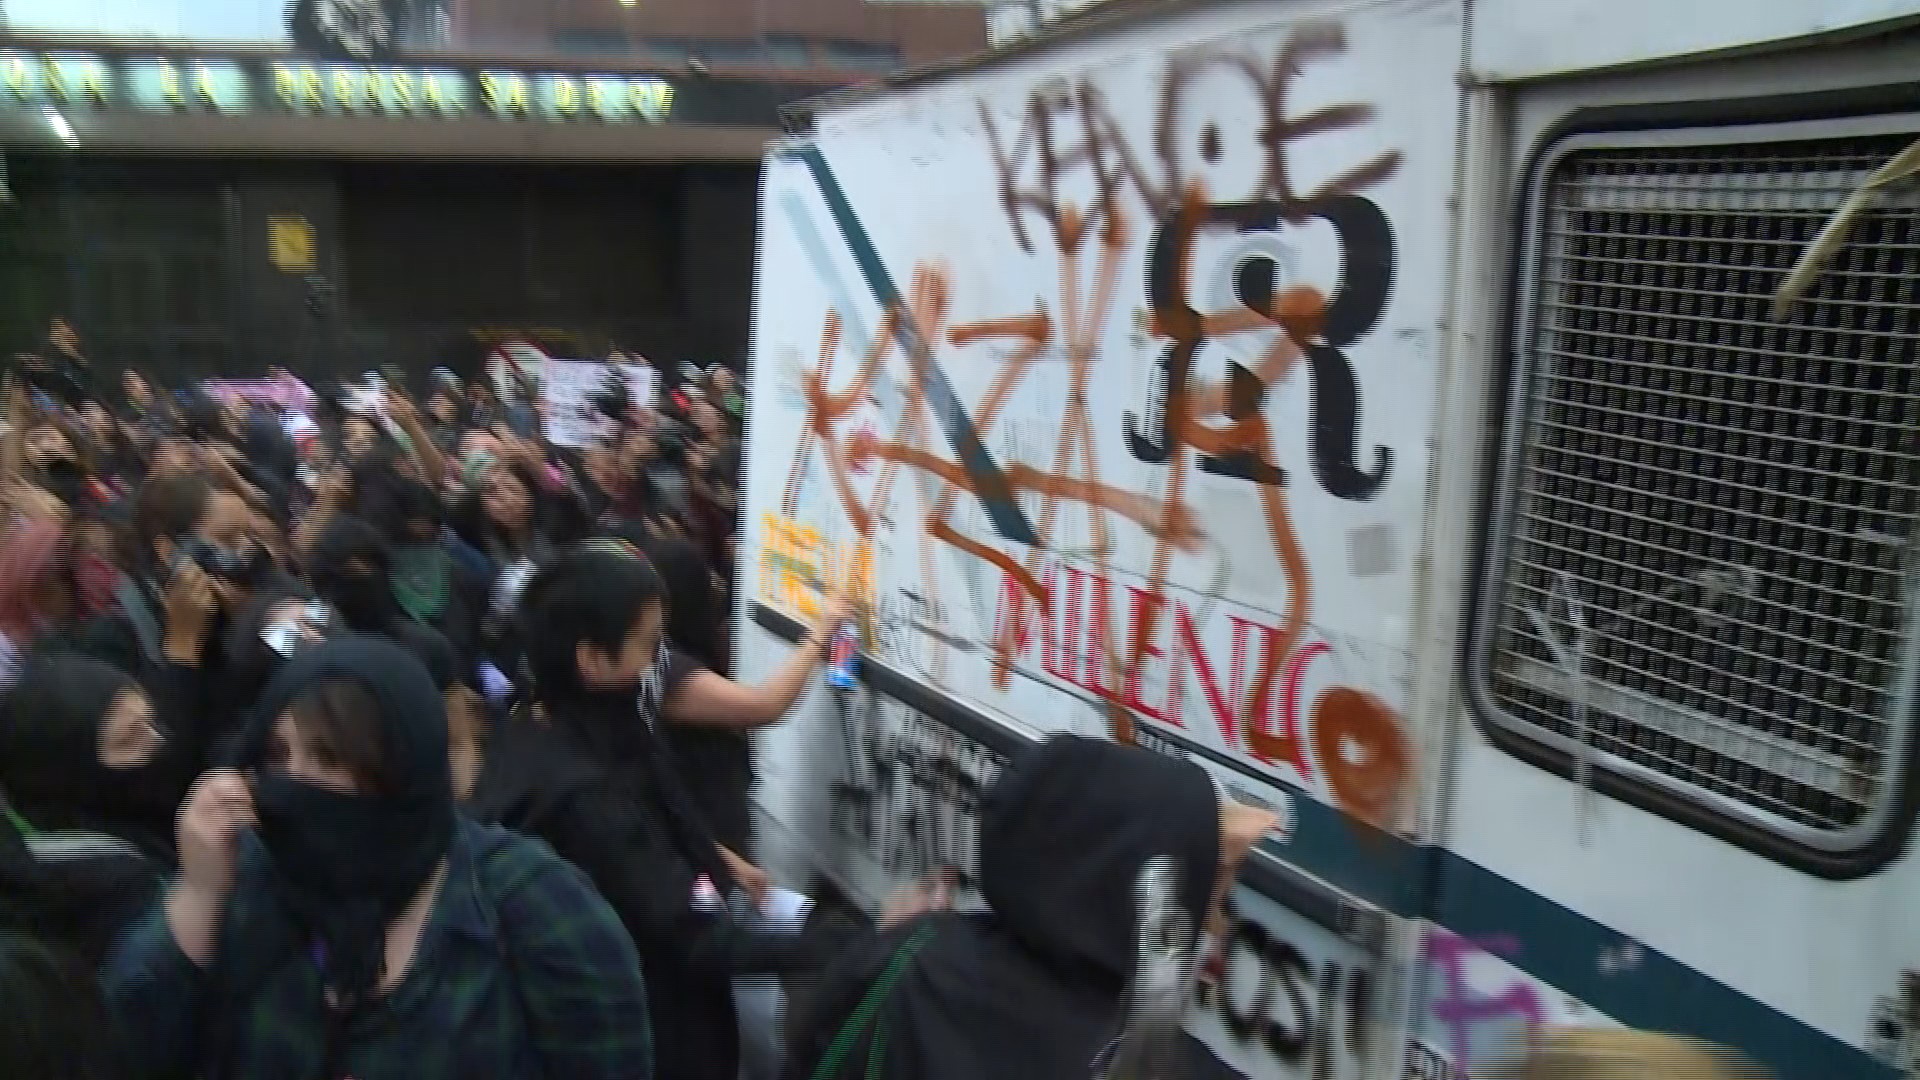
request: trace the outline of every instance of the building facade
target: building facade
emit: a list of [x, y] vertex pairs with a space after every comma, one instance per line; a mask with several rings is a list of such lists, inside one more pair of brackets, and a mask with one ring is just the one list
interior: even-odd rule
[[987, 45], [986, 18], [980, 3], [877, 4], [862, 0], [636, 0], [631, 5], [615, 0], [451, 0], [450, 37], [453, 49], [481, 54], [533, 54], [621, 59], [636, 63], [680, 65], [694, 59], [712, 67], [743, 67], [827, 71], [867, 76], [976, 53]]
[[[747, 344], [758, 158], [779, 129], [782, 105], [909, 66], [968, 54], [986, 47], [985, 14], [977, 4], [879, 5], [857, 0], [471, 0], [89, 0], [0, 0], [0, 156], [8, 183], [0, 204], [0, 349], [36, 348], [51, 317], [75, 324], [101, 363], [145, 367], [168, 381], [279, 364], [327, 377], [387, 364], [469, 366], [497, 341], [529, 338], [565, 355], [591, 356], [616, 347], [667, 361], [741, 361]], [[396, 15], [387, 51], [369, 62], [326, 57], [300, 47], [300, 18], [339, 21], [383, 4]]]

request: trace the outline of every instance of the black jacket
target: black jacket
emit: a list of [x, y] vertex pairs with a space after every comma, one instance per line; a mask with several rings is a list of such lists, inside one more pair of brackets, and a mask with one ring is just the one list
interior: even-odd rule
[[[1210, 904], [1220, 847], [1217, 795], [1205, 772], [1190, 763], [1097, 740], [1058, 736], [1017, 759], [984, 798], [980, 828], [980, 887], [988, 912], [936, 914], [906, 924], [845, 955], [806, 1004], [790, 1035], [787, 1080], [811, 1079], [839, 1042], [833, 1078], [883, 1075], [888, 1080], [1084, 1080], [1102, 1075], [1102, 1061], [1122, 1029], [1124, 994], [1137, 957], [1136, 883], [1143, 867], [1156, 856], [1172, 857], [1179, 873], [1178, 902], [1198, 926]], [[1233, 1075], [1188, 1039], [1181, 1044], [1193, 1078]]]
[[24, 837], [5, 814], [0, 813], [0, 929], [23, 931], [55, 943], [96, 966], [122, 931], [151, 906], [163, 883], [162, 868], [130, 844], [115, 838], [86, 832], [41, 832]]
[[474, 816], [541, 839], [585, 872], [618, 914], [639, 950], [647, 980], [658, 1080], [703, 1080], [737, 1074], [738, 1043], [731, 979], [740, 974], [779, 974], [824, 964], [831, 945], [817, 936], [760, 932], [736, 923], [725, 910], [700, 910], [694, 902], [698, 880], [705, 875], [724, 896], [732, 885], [709, 833], [690, 815], [688, 801], [656, 741], [651, 760], [630, 760], [610, 765], [576, 733], [584, 710], [613, 714], [600, 718], [646, 730], [629, 693], [556, 705], [549, 723], [517, 715], [502, 723], [488, 744], [487, 762], [468, 809]]

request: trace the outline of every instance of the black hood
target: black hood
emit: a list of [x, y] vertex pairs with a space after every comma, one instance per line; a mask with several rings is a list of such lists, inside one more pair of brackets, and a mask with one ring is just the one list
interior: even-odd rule
[[392, 551], [378, 530], [361, 518], [343, 515], [327, 523], [307, 556], [307, 570], [316, 595], [339, 611], [350, 628], [361, 633], [385, 633], [404, 615], [393, 595], [389, 577], [392, 566]]
[[192, 778], [192, 767], [169, 728], [169, 718], [155, 715], [152, 721], [168, 738], [149, 763], [127, 768], [109, 768], [99, 760], [101, 728], [110, 706], [121, 693], [141, 689], [132, 677], [111, 664], [82, 655], [56, 653], [35, 658], [25, 667], [17, 683], [0, 700], [0, 784], [30, 823], [44, 829], [96, 831], [127, 840], [151, 854], [170, 852], [174, 813]]
[[[838, 1059], [837, 1079], [878, 1067], [889, 1080], [978, 1080], [985, 1077], [1088, 1077], [1121, 1030], [1124, 995], [1137, 958], [1137, 883], [1150, 860], [1171, 856], [1178, 869], [1178, 898], [1199, 926], [1211, 897], [1219, 861], [1219, 799], [1208, 775], [1191, 763], [1101, 741], [1061, 735], [1019, 756], [986, 795], [981, 812], [979, 881], [991, 912], [934, 915], [897, 928], [870, 947], [850, 953], [794, 1027], [788, 1077], [808, 1077], [824, 1058]], [[843, 1033], [850, 1016], [879, 1012], [851, 1043]], [[881, 982], [892, 982], [880, 1006], [865, 1003]], [[1196, 1070], [1208, 1055], [1183, 1051]], [[1203, 1070], [1180, 1074], [1198, 1078], [1218, 1074]]]
[[1204, 921], [1219, 867], [1219, 798], [1211, 779], [1196, 764], [1100, 740], [1063, 736], [1054, 738], [1019, 757], [985, 795], [980, 823], [980, 890], [1001, 926], [1027, 949], [1057, 968], [1083, 970], [1123, 982], [1133, 970], [1137, 936], [1136, 886], [1146, 862], [1158, 856], [1172, 856], [1180, 872], [1180, 899], [1197, 927]]
[[[266, 850], [279, 894], [292, 915], [326, 946], [325, 977], [345, 1001], [372, 992], [378, 981], [387, 927], [419, 892], [451, 846], [455, 822], [444, 701], [424, 666], [402, 646], [379, 636], [351, 635], [327, 641], [295, 656], [273, 677], [239, 740], [236, 763], [251, 775], [260, 839]], [[356, 683], [370, 699], [380, 730], [380, 759], [384, 782], [375, 790], [345, 793], [303, 782], [268, 766], [268, 748], [278, 719], [297, 699], [335, 680]]]
[[98, 794], [111, 776], [98, 759], [101, 722], [118, 693], [136, 687], [133, 678], [109, 663], [76, 654], [56, 654], [32, 660], [0, 701], [0, 785], [24, 808], [86, 800]]

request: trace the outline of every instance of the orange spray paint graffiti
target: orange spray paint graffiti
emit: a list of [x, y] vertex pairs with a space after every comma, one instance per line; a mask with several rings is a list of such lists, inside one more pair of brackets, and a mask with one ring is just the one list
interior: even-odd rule
[[[1165, 594], [1176, 555], [1197, 553], [1209, 538], [1187, 495], [1195, 471], [1252, 481], [1286, 600], [1234, 702], [1236, 741], [1258, 760], [1304, 771], [1310, 748], [1338, 805], [1363, 821], [1386, 826], [1401, 808], [1412, 767], [1412, 748], [1388, 704], [1363, 690], [1336, 686], [1322, 692], [1310, 712], [1311, 738], [1298, 733], [1300, 681], [1316, 647], [1306, 639], [1315, 588], [1274, 442], [1280, 437], [1262, 407], [1268, 390], [1305, 366], [1314, 399], [1308, 438], [1316, 481], [1337, 498], [1365, 500], [1387, 479], [1392, 455], [1377, 447], [1371, 469], [1357, 463], [1358, 380], [1344, 351], [1377, 323], [1391, 287], [1393, 239], [1385, 217], [1362, 193], [1395, 175], [1401, 155], [1386, 151], [1300, 193], [1291, 158], [1304, 138], [1365, 125], [1374, 115], [1367, 104], [1341, 104], [1291, 116], [1288, 94], [1304, 65], [1341, 53], [1345, 37], [1336, 25], [1297, 30], [1267, 61], [1238, 52], [1184, 56], [1167, 67], [1149, 147], [1131, 144], [1092, 83], [1033, 93], [1011, 139], [980, 109], [1006, 223], [1022, 249], [1034, 253], [1048, 235], [1057, 264], [1057, 297], [1028, 311], [951, 324], [953, 278], [937, 260], [918, 264], [903, 304], [883, 311], [881, 328], [861, 356], [844, 358], [842, 317], [825, 313], [816, 366], [802, 377], [807, 417], [785, 489], [784, 511], [795, 514], [809, 460], [818, 460], [856, 535], [869, 540], [888, 513], [895, 477], [904, 468], [922, 483], [921, 580], [933, 604], [939, 602], [932, 544], [943, 544], [995, 566], [1025, 599], [1004, 607], [993, 639], [995, 685], [1003, 691], [1037, 629], [1049, 636], [1050, 585], [1039, 573], [1068, 514], [1077, 508], [1091, 537], [1085, 581], [1100, 592], [1073, 609], [1084, 614], [1102, 675], [1077, 682], [1103, 702], [1113, 737], [1131, 740], [1137, 716], [1155, 717], [1139, 700], [1139, 674], [1163, 621], [1176, 618]], [[1013, 462], [1003, 471], [1006, 489], [1038, 500], [1033, 543], [1018, 554], [968, 535], [955, 522], [962, 495], [978, 495], [969, 469], [928, 444], [937, 423], [927, 396], [927, 352], [903, 348], [901, 331], [932, 348], [994, 350], [999, 367], [971, 414], [980, 432], [992, 431], [1013, 397], [1042, 365], [1063, 365], [1066, 392], [1048, 466]], [[1122, 286], [1142, 216], [1156, 224], [1146, 247], [1150, 337], [1163, 345], [1148, 409], [1127, 416], [1128, 450], [1155, 471], [1156, 496], [1103, 479], [1089, 392]], [[1316, 220], [1332, 224], [1343, 245], [1342, 279], [1331, 288], [1277, 287], [1272, 263], [1241, 274], [1234, 308], [1201, 312], [1190, 299], [1202, 238]], [[1226, 72], [1253, 90], [1263, 166], [1250, 189], [1211, 191], [1207, 172], [1227, 128], [1218, 118], [1195, 117], [1197, 82]], [[1131, 604], [1108, 589], [1117, 528], [1136, 529], [1153, 541], [1143, 588]], [[871, 399], [879, 373], [904, 368], [903, 406], [889, 433], [852, 418]], [[1214, 380], [1198, 376], [1194, 363], [1210, 347], [1242, 339], [1256, 343], [1259, 358]], [[1131, 612], [1132, 633], [1115, 632], [1114, 600]], [[851, 360], [852, 378], [836, 391], [829, 379], [842, 360]], [[876, 470], [869, 496], [861, 497], [854, 479]]]

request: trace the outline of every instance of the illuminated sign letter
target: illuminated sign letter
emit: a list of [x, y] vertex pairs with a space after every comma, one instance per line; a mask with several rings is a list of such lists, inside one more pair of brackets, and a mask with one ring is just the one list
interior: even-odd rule
[[80, 74], [80, 91], [90, 98], [96, 107], [105, 107], [108, 103], [106, 84], [107, 75], [105, 65], [98, 61], [88, 61], [81, 65]]
[[331, 73], [331, 87], [334, 103], [342, 109], [351, 110], [358, 104], [361, 81], [360, 72], [356, 69], [344, 67], [335, 67]]
[[163, 62], [156, 68], [162, 97], [169, 104], [176, 108], [185, 108], [187, 104], [185, 93], [178, 68], [171, 63]]
[[571, 78], [561, 77], [555, 79], [553, 85], [553, 97], [555, 108], [561, 116], [570, 117], [576, 114], [580, 107], [580, 96], [579, 85]]
[[437, 75], [430, 73], [423, 75], [422, 86], [424, 93], [424, 101], [427, 106], [438, 111], [444, 111], [447, 106], [447, 101], [443, 95]]
[[66, 102], [70, 96], [62, 68], [53, 60], [45, 58], [42, 62], [44, 87], [57, 101]]
[[657, 122], [665, 119], [670, 112], [674, 93], [673, 87], [664, 81], [649, 79], [634, 81], [629, 88], [629, 97], [633, 107], [638, 114], [647, 120]]
[[9, 56], [5, 63], [5, 79], [8, 90], [19, 100], [23, 101], [29, 99], [33, 85], [30, 67], [26, 60], [19, 56]]
[[607, 101], [603, 85], [599, 80], [588, 79], [586, 86], [586, 93], [585, 102], [587, 111], [596, 116], [605, 117]]
[[391, 72], [389, 80], [390, 102], [397, 111], [411, 111], [413, 106], [414, 88], [414, 78], [411, 72], [401, 70]]
[[194, 85], [197, 100], [217, 110], [220, 106], [217, 90], [212, 69], [203, 64], [195, 66]]
[[527, 113], [529, 105], [528, 81], [525, 77], [517, 74], [481, 73], [480, 78], [483, 98], [487, 106], [497, 114]]
[[298, 104], [297, 79], [293, 69], [283, 64], [273, 64], [272, 71], [275, 92], [282, 104], [290, 108], [294, 107]]
[[308, 65], [300, 70], [301, 101], [306, 107], [316, 109], [323, 108], [325, 104], [324, 85], [318, 70]]

